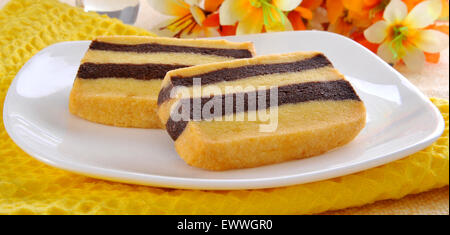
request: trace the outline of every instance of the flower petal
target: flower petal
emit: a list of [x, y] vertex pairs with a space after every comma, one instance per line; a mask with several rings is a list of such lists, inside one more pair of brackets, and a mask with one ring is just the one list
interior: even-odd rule
[[339, 1], [336, 0], [332, 1], [326, 1], [326, 5], [328, 18], [331, 24], [335, 24], [339, 18], [344, 12], [345, 9], [343, 4], [342, 1]]
[[314, 10], [318, 8], [323, 4], [324, 0], [303, 0], [301, 4], [302, 7], [310, 9], [310, 10]]
[[218, 13], [214, 13], [209, 15], [208, 15], [204, 21], [202, 22], [203, 26], [208, 27], [219, 27], [220, 25], [220, 20], [219, 15]]
[[440, 57], [440, 53], [425, 53], [425, 57], [427, 62], [435, 64], [439, 63]]
[[291, 11], [293, 10], [300, 5], [303, 0], [273, 0], [272, 3], [273, 5], [283, 11]]
[[249, 11], [254, 11], [255, 9], [252, 5], [251, 7], [250, 1], [246, 0], [225, 0], [221, 6], [219, 10], [220, 16], [220, 21], [221, 25], [233, 25], [240, 20], [244, 19], [249, 13]]
[[440, 52], [445, 49], [449, 46], [449, 39], [448, 35], [445, 34], [436, 30], [421, 30], [415, 43], [415, 46], [424, 51], [430, 53], [436, 53]]
[[408, 68], [413, 71], [419, 71], [424, 67], [425, 63], [425, 56], [423, 52], [419, 49], [414, 47], [409, 47], [406, 51], [406, 52], [402, 59]]
[[392, 23], [396, 23], [401, 21], [405, 19], [408, 13], [407, 5], [400, 0], [392, 0], [387, 6], [384, 12], [383, 16], [388, 22]]
[[367, 30], [364, 31], [364, 35], [366, 39], [370, 42], [375, 43], [381, 43], [386, 39], [388, 31], [389, 23], [385, 21], [378, 21], [367, 29]]
[[233, 0], [225, 0], [221, 6], [219, 10], [220, 22], [220, 24], [225, 25], [231, 25], [237, 22], [240, 19], [235, 15], [233, 14], [232, 9]]
[[358, 0], [342, 0], [343, 4], [346, 8], [347, 9], [351, 11], [359, 12], [363, 11], [364, 3], [364, 1]]
[[370, 9], [375, 7], [381, 3], [382, 3], [382, 0], [366, 0], [362, 1], [364, 2], [364, 7], [366, 8], [370, 8]]
[[415, 28], [423, 28], [434, 23], [435, 20], [438, 19], [441, 14], [442, 9], [442, 5], [441, 0], [428, 0], [430, 1], [425, 1], [420, 3], [413, 9], [411, 11], [406, 18], [406, 20], [408, 24]]
[[381, 44], [379, 48], [378, 49], [377, 53], [382, 59], [388, 63], [393, 65], [394, 64], [399, 60], [395, 59], [394, 55], [389, 47], [389, 42], [384, 42], [386, 43]]
[[313, 16], [313, 13], [310, 9], [302, 7], [298, 7], [293, 11], [295, 11], [301, 14], [301, 17], [308, 20], [312, 20]]
[[203, 25], [203, 21], [207, 18], [206, 17], [204, 13], [203, 10], [201, 10], [198, 6], [194, 5], [193, 4], [190, 8], [190, 11], [194, 19], [198, 25], [202, 26]]
[[202, 1], [200, 0], [184, 0], [185, 2], [192, 6], [193, 5], [199, 6]]
[[254, 34], [261, 33], [261, 32], [263, 28], [263, 15], [262, 11], [252, 11], [243, 19], [239, 22], [236, 32], [237, 35], [248, 34]]
[[187, 4], [182, 0], [163, 0], [165, 1], [157, 0], [148, 0], [148, 2], [152, 8], [163, 14], [167, 15], [176, 16], [183, 16], [189, 14], [189, 5]]
[[213, 28], [203, 27], [199, 25], [196, 25], [191, 31], [187, 33], [183, 33], [181, 36], [181, 38], [191, 38], [208, 37], [213, 37], [220, 36], [218, 32]]
[[273, 32], [288, 31], [292, 31], [293, 29], [292, 23], [290, 21], [285, 15], [284, 13], [281, 13], [274, 8], [270, 8], [270, 15], [268, 18], [268, 24], [265, 24], [265, 28], [267, 32]]
[[306, 30], [306, 27], [302, 19], [302, 15], [297, 11], [292, 11], [288, 14], [288, 18], [291, 23], [294, 30]]
[[209, 12], [215, 12], [223, 2], [223, 0], [205, 0], [204, 7], [205, 10]]
[[442, 0], [442, 9], [441, 14], [439, 18], [444, 19], [448, 18], [447, 19], [448, 21], [449, 13], [449, 1], [447, 0]]
[[234, 26], [221, 26], [220, 35], [223, 36], [232, 36], [236, 35], [236, 32], [237, 26], [233, 25]]

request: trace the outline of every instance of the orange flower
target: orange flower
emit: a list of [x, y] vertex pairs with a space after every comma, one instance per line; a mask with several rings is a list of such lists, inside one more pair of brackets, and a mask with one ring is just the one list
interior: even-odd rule
[[303, 30], [307, 29], [307, 25], [305, 25], [305, 22], [309, 22], [309, 21], [313, 20], [314, 14], [314, 10], [315, 10], [322, 5], [323, 1], [324, 0], [304, 0], [299, 7], [298, 7], [292, 11], [288, 14], [288, 18], [291, 23], [294, 30]]
[[203, 25], [206, 27], [216, 27], [221, 36], [232, 36], [236, 34], [236, 31], [237, 25], [229, 25], [231, 26], [225, 25], [220, 25], [220, 17], [218, 13], [212, 13], [203, 21]]
[[214, 12], [218, 10], [220, 6], [223, 2], [225, 0], [205, 0], [204, 5], [204, 7], [205, 11], [210, 12]]
[[[425, 52], [425, 58], [427, 62], [432, 63], [438, 63], [440, 59], [440, 53], [431, 53]], [[429, 29], [436, 30], [446, 34], [449, 35], [449, 25], [447, 24], [443, 25], [439, 25], [435, 24], [428, 27], [426, 28]]]
[[338, 19], [344, 15], [344, 11], [345, 9], [342, 0], [327, 0], [326, 5], [326, 6], [328, 13], [328, 17], [330, 24], [335, 24], [338, 20]]
[[[447, 19], [448, 21], [449, 13], [449, 1], [447, 0], [441, 0], [442, 5], [442, 9], [440, 17], [442, 19]], [[424, 1], [425, 0], [402, 0], [407, 6], [408, 10], [411, 11], [415, 6]]]
[[[157, 30], [159, 35], [170, 34], [167, 36], [180, 37], [206, 37], [219, 35], [214, 28], [203, 25], [203, 22], [206, 18], [205, 11], [199, 6], [201, 1], [202, 0], [148, 0], [151, 6], [156, 10], [166, 15], [173, 16], [170, 20], [163, 23]], [[214, 7], [218, 2], [207, 1], [209, 10], [214, 8]]]
[[348, 36], [352, 31], [355, 28], [360, 30], [366, 28], [376, 21], [381, 20], [383, 11], [389, 0], [327, 0], [326, 5], [328, 13], [328, 17], [330, 24], [329, 31], [339, 33]]
[[440, 15], [442, 7], [441, 0], [430, 0], [424, 1], [417, 5], [408, 13], [408, 9], [406, 4], [399, 0], [392, 0], [388, 5], [384, 11], [383, 20], [377, 22], [363, 32], [368, 42], [380, 44], [376, 53], [388, 63], [394, 64], [402, 60], [411, 70], [419, 70], [423, 67], [427, 57], [429, 61], [435, 62], [439, 59], [436, 54], [448, 47], [449, 39], [447, 35], [438, 30], [433, 29], [433, 24]]
[[379, 44], [372, 43], [368, 41], [365, 37], [363, 32], [356, 32], [351, 35], [351, 38], [365, 47], [375, 53], [377, 53], [377, 52], [379, 45]]
[[291, 30], [294, 28], [285, 13], [291, 11], [298, 7], [302, 0], [225, 0], [220, 8], [220, 21], [221, 25], [225, 25], [232, 26], [238, 23], [236, 31], [237, 34], [249, 34], [260, 33], [265, 31], [269, 32]]

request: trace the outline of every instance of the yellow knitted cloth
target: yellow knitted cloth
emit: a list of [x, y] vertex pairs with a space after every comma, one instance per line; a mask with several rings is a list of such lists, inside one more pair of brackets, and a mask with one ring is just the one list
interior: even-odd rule
[[[446, 129], [444, 134], [436, 143], [424, 150], [398, 161], [359, 173], [330, 180], [282, 188], [262, 190], [220, 191], [172, 190], [151, 187], [137, 186], [98, 180], [70, 173], [47, 166], [33, 159], [16, 146], [8, 136], [0, 118], [0, 214], [266, 214], [310, 214], [367, 204], [379, 200], [400, 198], [408, 194], [417, 193], [448, 185], [449, 179], [448, 101], [433, 99], [432, 101], [439, 107], [446, 120]], [[13, 0], [0, 11], [0, 110], [3, 110], [3, 103], [9, 84], [23, 64], [38, 51], [51, 44], [62, 41], [75, 40], [88, 40], [99, 35], [123, 35], [127, 34], [144, 35], [149, 33], [131, 26], [126, 26], [115, 20], [88, 13], [53, 0]]]

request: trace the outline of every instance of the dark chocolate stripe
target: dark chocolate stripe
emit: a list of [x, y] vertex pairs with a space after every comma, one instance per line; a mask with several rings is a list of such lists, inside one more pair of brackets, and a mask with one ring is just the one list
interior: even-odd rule
[[224, 57], [237, 58], [235, 59], [244, 58], [249, 58], [253, 57], [251, 52], [246, 49], [230, 49], [216, 48], [194, 47], [186, 46], [166, 45], [154, 43], [139, 44], [131, 45], [121, 44], [117, 44], [95, 41], [93, 41], [90, 46], [90, 50], [96, 50], [111, 51], [124, 52], [147, 53], [167, 52], [168, 53], [190, 53], [208, 55], [214, 55]]
[[188, 123], [189, 122], [181, 120], [179, 121], [175, 121], [171, 118], [170, 117], [166, 124], [166, 129], [170, 137], [175, 141], [176, 141], [181, 134], [182, 134], [186, 127]]
[[168, 86], [163, 87], [159, 93], [158, 97], [158, 101], [157, 104], [160, 105], [166, 101], [170, 99], [170, 95], [173, 88], [173, 86], [170, 82]]
[[[328, 100], [336, 101], [343, 100], [352, 100], [361, 101], [359, 97], [349, 82], [345, 80], [336, 80], [338, 81], [316, 82], [312, 82], [288, 85], [284, 86], [278, 88], [278, 103], [273, 105], [270, 101], [270, 90], [266, 90], [266, 92], [256, 94], [256, 91], [250, 92], [229, 94], [225, 95], [205, 98], [193, 98], [181, 100], [178, 104], [180, 111], [181, 105], [189, 105], [190, 109], [189, 120], [193, 120], [197, 121], [206, 119], [210, 119], [214, 117], [214, 109], [212, 108], [209, 117], [194, 117], [194, 105], [196, 102], [201, 104], [201, 111], [207, 103], [213, 102], [218, 100], [222, 106], [221, 115], [228, 115], [233, 113], [237, 113], [251, 111], [256, 111], [260, 109], [257, 104], [261, 101], [258, 99], [265, 99], [266, 108], [267, 107], [278, 105], [292, 104], [311, 101]], [[170, 117], [166, 126], [169, 135], [175, 140], [181, 135], [187, 125], [187, 121], [175, 121]], [[227, 111], [225, 107], [226, 100], [233, 100], [233, 109]], [[241, 110], [237, 110], [236, 103], [240, 100], [243, 102]]]
[[157, 64], [105, 64], [85, 63], [80, 66], [77, 76], [79, 78], [87, 79], [110, 78], [108, 77], [117, 78], [132, 78], [142, 80], [163, 79], [168, 71], [176, 69], [188, 67], [187, 65], [179, 65]]
[[194, 78], [201, 78], [201, 85], [206, 85], [226, 81], [233, 81], [250, 77], [274, 74], [297, 72], [331, 66], [333, 64], [322, 54], [320, 54], [311, 58], [289, 63], [267, 64], [263, 64], [251, 65], [233, 68], [226, 68], [210, 72], [189, 77], [185, 77], [177, 76], [171, 77], [171, 85], [162, 89], [157, 100], [159, 105], [163, 103], [169, 99], [171, 90], [176, 86], [193, 86]]

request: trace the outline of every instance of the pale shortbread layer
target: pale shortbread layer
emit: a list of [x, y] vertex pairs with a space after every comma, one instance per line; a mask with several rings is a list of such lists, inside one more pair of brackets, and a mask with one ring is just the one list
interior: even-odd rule
[[[195, 125], [202, 137], [206, 141], [219, 141], [238, 140], [244, 137], [248, 138], [264, 136], [280, 135], [318, 129], [322, 128], [325, 125], [337, 124], [351, 122], [360, 121], [365, 117], [365, 108], [361, 101], [347, 100], [342, 101], [313, 101], [294, 104], [289, 104], [278, 106], [278, 122], [276, 132], [260, 132], [258, 127], [262, 124], [267, 124], [271, 121], [248, 121], [248, 113], [253, 113], [256, 111], [246, 112], [244, 121], [208, 121], [192, 122], [188, 125]], [[236, 113], [228, 116], [224, 116], [223, 120], [228, 118], [236, 120]], [[269, 114], [270, 110], [260, 110]]]
[[337, 147], [345, 145], [355, 138], [365, 125], [365, 108], [363, 102], [349, 100], [347, 101], [316, 101], [287, 105], [283, 105], [278, 108], [279, 114], [278, 129], [273, 133], [265, 133], [259, 132], [259, 122], [228, 122], [212, 121], [190, 122], [175, 143], [176, 149], [180, 156], [189, 164], [193, 166], [211, 170], [223, 170], [254, 167], [297, 159], [305, 158], [321, 154]]
[[89, 50], [86, 54], [81, 63], [94, 63], [103, 64], [107, 63], [118, 64], [168, 64], [189, 65], [187, 66], [200, 65], [205, 63], [224, 62], [233, 59], [229, 57], [224, 57], [212, 55], [195, 54], [189, 53], [149, 53], [121, 52], [111, 51], [93, 50]]
[[167, 45], [181, 46], [196, 47], [211, 48], [230, 49], [239, 49], [250, 50], [254, 56], [254, 48], [253, 43], [249, 42], [232, 42], [225, 40], [218, 40], [196, 39], [182, 39], [159, 37], [137, 36], [101, 36], [97, 38], [96, 37], [96, 41], [109, 43], [129, 45], [144, 44], [154, 43], [158, 44]]
[[93, 122], [121, 127], [158, 128], [162, 128], [160, 121], [156, 114], [157, 108], [157, 96], [155, 95], [159, 90], [161, 80], [142, 81], [133, 79], [114, 79], [109, 78], [105, 79], [76, 79], [70, 97], [69, 108], [70, 112], [80, 117]]
[[131, 78], [102, 78], [100, 79], [77, 79], [74, 84], [73, 90], [78, 93], [81, 93], [87, 95], [107, 95], [112, 96], [135, 97], [140, 97], [152, 99], [156, 102], [158, 93], [162, 82], [160, 79], [144, 80], [139, 80]]

